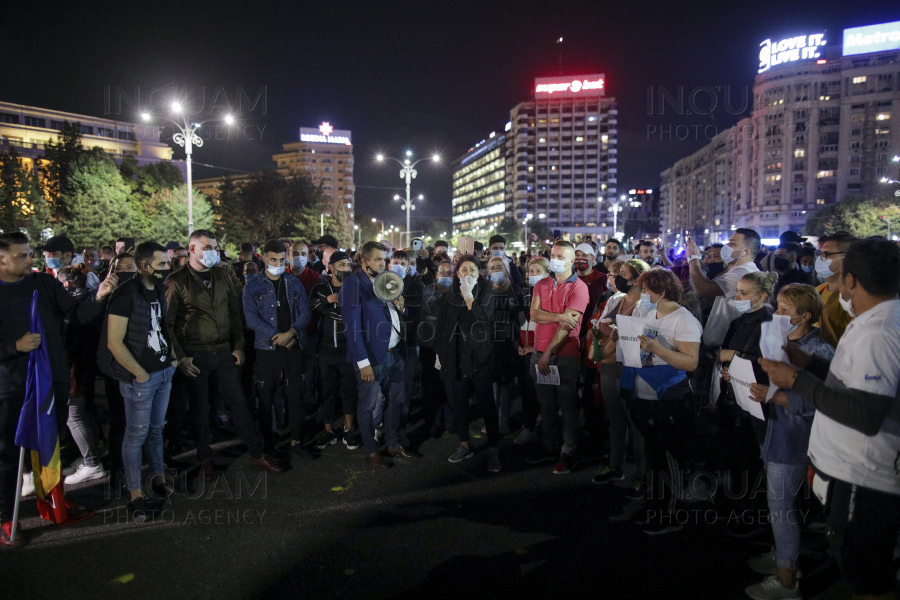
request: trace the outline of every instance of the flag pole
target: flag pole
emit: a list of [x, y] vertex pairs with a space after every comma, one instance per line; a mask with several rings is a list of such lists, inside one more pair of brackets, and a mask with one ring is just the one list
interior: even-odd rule
[[20, 446], [20, 452], [15, 496], [10, 538], [11, 543], [15, 542], [17, 531], [18, 518], [21, 499], [22, 483], [24, 464], [25, 448]]

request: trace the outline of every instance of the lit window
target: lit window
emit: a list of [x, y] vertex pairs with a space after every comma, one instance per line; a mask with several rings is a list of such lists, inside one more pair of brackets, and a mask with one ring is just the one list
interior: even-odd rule
[[876, 117], [876, 121], [881, 121], [890, 120], [892, 114], [888, 113], [879, 113]]
[[794, 152], [794, 157], [799, 158], [805, 157], [805, 149], [795, 149]]
[[604, 135], [606, 134], [602, 135], [601, 136], [601, 142], [605, 144], [608, 143], [608, 135]]
[[852, 79], [852, 83], [857, 84], [861, 83], [865, 83], [867, 81], [867, 77], [865, 76], [857, 76], [859, 77], [855, 77]]

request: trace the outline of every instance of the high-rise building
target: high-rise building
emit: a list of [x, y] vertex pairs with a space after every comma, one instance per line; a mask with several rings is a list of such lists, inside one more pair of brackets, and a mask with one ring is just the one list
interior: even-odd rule
[[[277, 171], [284, 176], [308, 175], [316, 185], [321, 184], [327, 202], [326, 214], [330, 216], [336, 208], [337, 203], [343, 203], [348, 220], [352, 222], [355, 214], [355, 189], [353, 175], [354, 162], [351, 131], [334, 129], [327, 121], [316, 128], [300, 128], [300, 141], [283, 144], [283, 151], [272, 156]], [[194, 180], [194, 188], [214, 198], [218, 195], [218, 187], [225, 177]], [[250, 175], [231, 176], [232, 181], [239, 183], [249, 178]]]
[[818, 209], [877, 188], [882, 178], [899, 179], [893, 157], [900, 152], [900, 127], [892, 124], [900, 115], [900, 22], [847, 29], [843, 32], [843, 47], [819, 32], [779, 41], [765, 40], [760, 46], [760, 62], [754, 85], [752, 114], [729, 131], [720, 133], [707, 146], [663, 172], [661, 190], [661, 221], [671, 244], [682, 229], [690, 229], [697, 240], [720, 241], [729, 237], [729, 231], [743, 226], [757, 230], [764, 239], [773, 240], [786, 230], [804, 231], [807, 216]]
[[[534, 86], [534, 99], [519, 104], [512, 109], [502, 145], [505, 155], [505, 190], [502, 198], [496, 191], [482, 195], [473, 192], [464, 202], [475, 202], [477, 206], [457, 202], [454, 206], [454, 229], [464, 233], [495, 224], [504, 218], [513, 219], [521, 224], [526, 217], [546, 225], [551, 231], [558, 230], [564, 239], [579, 240], [585, 234], [613, 235], [609, 201], [616, 198], [617, 111], [614, 98], [605, 96], [606, 80], [603, 74], [570, 77], [536, 78]], [[490, 171], [495, 178], [500, 165], [501, 145], [496, 136], [478, 144], [454, 163], [457, 170], [475, 171], [485, 166], [472, 168], [472, 164], [490, 154]], [[454, 186], [454, 200], [460, 199]], [[478, 212], [467, 217], [473, 210]]]
[[[118, 162], [127, 157], [133, 157], [141, 166], [162, 161], [171, 161], [173, 153], [171, 148], [161, 140], [161, 126], [126, 122], [4, 102], [0, 102], [0, 153], [14, 149], [21, 157], [24, 165], [38, 172], [38, 165], [48, 142], [56, 142], [65, 123], [78, 124], [82, 145], [87, 148], [99, 147]], [[185, 167], [183, 161], [173, 161], [183, 172]]]
[[468, 232], [485, 231], [498, 224], [507, 214], [505, 197], [506, 187], [506, 135], [492, 132], [489, 137], [477, 144], [453, 163], [452, 200], [452, 229]]

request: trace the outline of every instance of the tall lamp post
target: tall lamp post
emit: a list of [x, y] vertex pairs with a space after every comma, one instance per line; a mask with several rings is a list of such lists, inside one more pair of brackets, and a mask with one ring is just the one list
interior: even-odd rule
[[613, 237], [617, 237], [618, 233], [617, 221], [618, 213], [623, 210], [622, 204], [627, 200], [627, 195], [623, 195], [618, 198], [614, 198], [613, 200], [610, 200], [610, 206], [608, 211], [613, 213], [614, 225]]
[[[412, 152], [406, 151], [406, 157], [402, 162], [398, 159], [380, 154], [376, 155], [376, 161], [381, 162], [388, 160], [398, 163], [401, 167], [400, 174], [400, 178], [405, 181], [405, 202], [402, 208], [406, 210], [406, 224], [407, 246], [410, 246], [410, 211], [415, 208], [412, 203], [411, 192], [411, 181], [417, 177], [416, 165], [428, 159], [424, 158], [411, 162]], [[439, 154], [435, 154], [429, 159], [436, 163], [441, 161]], [[424, 199], [420, 194], [419, 199]], [[399, 195], [394, 197], [399, 200]]]
[[[171, 114], [180, 115], [181, 123], [168, 116], [163, 117], [179, 130], [173, 136], [173, 142], [185, 148], [186, 156], [187, 187], [188, 199], [188, 236], [192, 233], [194, 228], [193, 215], [192, 164], [192, 148], [195, 144], [198, 148], [203, 146], [203, 140], [197, 133], [204, 122], [192, 122], [188, 119], [188, 115], [183, 111], [180, 102], [173, 102], [170, 107]], [[227, 114], [222, 120], [229, 125], [234, 124], [234, 117]], [[148, 122], [152, 120], [152, 114], [145, 112], [141, 116], [143, 121]]]

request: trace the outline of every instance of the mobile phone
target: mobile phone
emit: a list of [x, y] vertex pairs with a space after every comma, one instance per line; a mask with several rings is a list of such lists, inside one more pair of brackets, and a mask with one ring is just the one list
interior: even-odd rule
[[589, 233], [588, 235], [585, 235], [583, 239], [584, 242], [588, 242], [592, 241], [592, 237]]
[[555, 240], [561, 238], [561, 230], [558, 229], [554, 229], [553, 232], [553, 239]]
[[124, 237], [124, 245], [125, 251], [130, 253], [135, 251], [136, 246], [136, 242], [134, 237]]
[[422, 249], [423, 245], [423, 240], [420, 238], [414, 238], [412, 242], [412, 247], [413, 251], [417, 252]]

